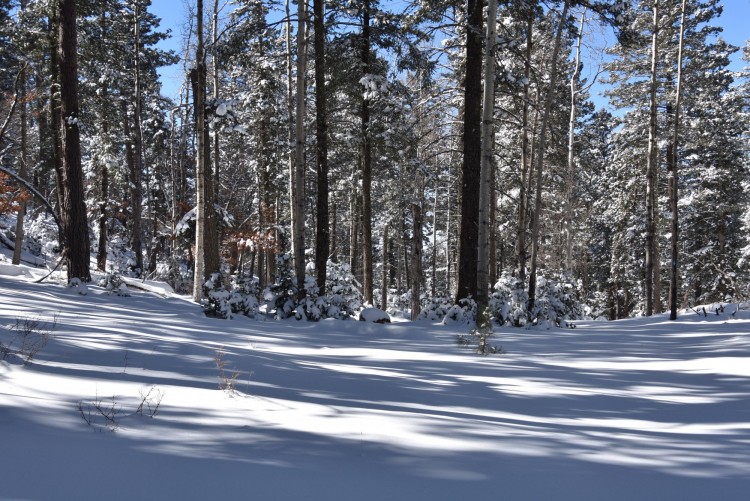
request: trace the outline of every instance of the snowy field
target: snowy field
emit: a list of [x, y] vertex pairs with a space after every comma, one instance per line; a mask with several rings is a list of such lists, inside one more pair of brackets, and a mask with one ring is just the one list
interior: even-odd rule
[[499, 330], [494, 339], [508, 354], [480, 357], [454, 343], [462, 329], [420, 322], [380, 325], [354, 321], [296, 322], [209, 319], [185, 298], [131, 289], [131, 297], [109, 296], [93, 285], [84, 297], [56, 283], [32, 284], [37, 272], [12, 266], [0, 258], [0, 342], [14, 350], [21, 346], [24, 326], [35, 328], [26, 336], [27, 348], [47, 329], [50, 340], [28, 364], [13, 354], [0, 363], [0, 498], [17, 500], [128, 499], [381, 500], [750, 500], [750, 314], [729, 304], [723, 314], [704, 317], [688, 310], [674, 323], [661, 316], [623, 321], [581, 323], [571, 330]]

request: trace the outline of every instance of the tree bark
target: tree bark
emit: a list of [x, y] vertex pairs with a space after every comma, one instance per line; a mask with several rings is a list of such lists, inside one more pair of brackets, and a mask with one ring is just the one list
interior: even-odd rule
[[[365, 304], [373, 305], [373, 264], [372, 231], [371, 185], [372, 175], [372, 149], [370, 133], [370, 101], [364, 88], [361, 109], [362, 158], [361, 162], [362, 174], [362, 236], [363, 258], [363, 299]], [[361, 56], [364, 76], [370, 75], [370, 54], [371, 50], [370, 31], [370, 0], [365, 0], [363, 10], [362, 43], [362, 52]]]
[[68, 279], [77, 278], [85, 282], [90, 281], [90, 248], [87, 217], [85, 204], [84, 177], [81, 162], [79, 120], [77, 47], [76, 0], [60, 0], [59, 5], [60, 18], [59, 47], [61, 111], [61, 120], [59, 124], [62, 132], [63, 188], [63, 204], [61, 212], [66, 233], [64, 254], [67, 264]]
[[134, 1], [134, 79], [135, 95], [133, 132], [134, 159], [130, 185], [131, 191], [132, 217], [132, 245], [136, 258], [136, 269], [139, 277], [144, 270], [143, 261], [143, 237], [142, 214], [143, 192], [141, 181], [143, 169], [143, 146], [142, 123], [142, 90], [140, 60], [141, 42], [139, 1]]
[[571, 106], [569, 118], [568, 135], [567, 168], [566, 176], [565, 223], [565, 271], [572, 272], [573, 231], [573, 192], [575, 165], [575, 154], [574, 150], [575, 142], [575, 129], [577, 114], [578, 83], [581, 67], [581, 54], [583, 31], [585, 24], [586, 9], [584, 8], [580, 18], [579, 27], [575, 50], [574, 71], [570, 80]]
[[[18, 171], [20, 176], [25, 178], [27, 174], [28, 146], [28, 134], [26, 92], [26, 84], [27, 76], [26, 65], [24, 65], [19, 74], [19, 93], [21, 97], [20, 119], [21, 149], [20, 167]], [[24, 220], [26, 212], [26, 202], [22, 201], [17, 212], [17, 218], [15, 232], [15, 236], [14, 251], [12, 259], [12, 265], [19, 265], [21, 262], [21, 256], [24, 238]], [[25, 3], [23, 3], [21, 8], [25, 10]]]
[[196, 142], [196, 233], [193, 296], [194, 301], [200, 302], [204, 296], [203, 284], [210, 273], [217, 270], [212, 269], [214, 263], [209, 263], [211, 251], [206, 245], [210, 238], [211, 227], [210, 212], [213, 212], [213, 206], [209, 204], [210, 196], [210, 180], [211, 172], [208, 166], [207, 143], [207, 130], [205, 122], [206, 73], [204, 43], [203, 38], [203, 0], [197, 0], [196, 11], [196, 36], [197, 40], [195, 64], [191, 72], [191, 79], [193, 86], [194, 114], [195, 118]]
[[659, 279], [655, 277], [656, 243], [656, 211], [657, 167], [657, 110], [658, 68], [659, 0], [655, 0], [653, 7], [653, 16], [651, 62], [651, 70], [649, 128], [648, 151], [646, 174], [646, 254], [645, 258], [646, 304], [646, 316], [651, 316], [654, 311], [654, 282]]
[[675, 94], [675, 99], [672, 162], [672, 169], [670, 181], [670, 205], [672, 214], [671, 223], [671, 257], [669, 298], [670, 320], [677, 320], [677, 293], [679, 286], [678, 264], [679, 254], [679, 224], [678, 201], [678, 189], [679, 179], [678, 172], [679, 150], [680, 106], [681, 105], [682, 69], [683, 52], [686, 6], [686, 0], [682, 0], [681, 7], [680, 29], [678, 47], [677, 70], [677, 81]]
[[315, 83], [316, 123], [317, 193], [316, 245], [315, 258], [316, 282], [321, 291], [325, 291], [326, 269], [330, 246], [329, 211], [328, 157], [327, 108], [327, 94], [325, 80], [326, 67], [325, 54], [325, 46], [326, 36], [324, 15], [325, 7], [325, 0], [313, 0], [314, 20]]
[[494, 99], [495, 69], [497, 0], [489, 0], [488, 7], [486, 37], [486, 52], [484, 72], [484, 87], [481, 132], [481, 152], [479, 198], [478, 256], [477, 261], [477, 299], [478, 311], [482, 312], [488, 304], [489, 298], [489, 274], [490, 258], [489, 254], [490, 212], [493, 208], [490, 202], [490, 181], [494, 152]]
[[304, 233], [304, 195], [305, 165], [305, 130], [304, 123], [306, 106], [305, 83], [306, 59], [306, 29], [307, 25], [306, 12], [306, 0], [298, 0], [298, 11], [296, 97], [295, 146], [295, 161], [292, 185], [292, 243], [294, 271], [297, 282], [299, 298], [304, 297], [305, 276]]
[[530, 97], [531, 62], [533, 42], [533, 12], [529, 10], [526, 29], [526, 54], [524, 66], [524, 88], [522, 114], [521, 147], [521, 180], [519, 194], [517, 234], [516, 240], [517, 276], [522, 281], [526, 281], [526, 242], [529, 190], [527, 189], [530, 177], [529, 172], [531, 167], [529, 146], [529, 119]]
[[481, 138], [480, 131], [482, 88], [482, 11], [483, 4], [481, 0], [467, 0], [466, 50], [463, 131], [463, 155], [461, 193], [461, 217], [457, 271], [457, 286], [456, 301], [470, 297], [477, 298], [478, 223], [479, 213], [479, 202], [478, 198], [481, 157]]

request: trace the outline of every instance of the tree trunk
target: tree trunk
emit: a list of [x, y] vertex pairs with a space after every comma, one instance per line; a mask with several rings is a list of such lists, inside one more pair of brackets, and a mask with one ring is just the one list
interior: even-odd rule
[[[212, 60], [213, 94], [214, 104], [218, 106], [219, 94], [219, 71], [217, 50], [218, 46], [218, 34], [219, 0], [214, 0], [212, 16]], [[219, 182], [220, 166], [220, 136], [217, 125], [214, 126], [213, 145], [213, 197], [215, 201], [219, 201], [219, 192], [220, 186]]]
[[424, 180], [422, 174], [417, 171], [414, 198], [411, 204], [413, 229], [412, 242], [411, 271], [411, 321], [417, 320], [421, 309], [421, 301], [423, 270], [422, 264], [423, 248], [423, 212], [422, 205], [424, 197]]
[[142, 104], [142, 91], [140, 61], [141, 42], [140, 29], [140, 19], [139, 2], [136, 1], [134, 7], [134, 84], [135, 88], [134, 121], [133, 127], [134, 133], [134, 160], [130, 183], [132, 211], [132, 246], [136, 256], [136, 269], [139, 277], [144, 270], [143, 261], [143, 241], [142, 213], [143, 193], [141, 179], [143, 168]]
[[321, 291], [325, 291], [326, 269], [330, 246], [329, 219], [328, 150], [327, 125], [327, 94], [325, 82], [326, 71], [325, 50], [326, 33], [324, 16], [325, 0], [313, 0], [314, 20], [315, 81], [316, 119], [316, 129], [317, 189], [317, 217], [315, 262], [316, 276], [316, 282]]
[[203, 285], [210, 271], [207, 254], [211, 251], [206, 248], [206, 234], [210, 231], [209, 226], [207, 196], [211, 185], [207, 182], [211, 174], [207, 164], [206, 145], [205, 103], [206, 89], [206, 74], [203, 35], [203, 0], [197, 0], [196, 13], [196, 36], [197, 40], [195, 65], [191, 71], [191, 79], [193, 86], [193, 93], [196, 139], [196, 230], [194, 276], [193, 297], [194, 301], [200, 302], [204, 296]]
[[306, 98], [305, 91], [306, 49], [306, 1], [299, 0], [298, 5], [297, 57], [296, 94], [295, 150], [295, 158], [294, 173], [292, 183], [292, 239], [293, 261], [298, 290], [298, 298], [304, 297], [305, 276], [304, 233], [304, 207], [305, 145], [305, 130], [304, 126]]
[[479, 203], [478, 199], [481, 157], [481, 138], [480, 131], [482, 88], [482, 26], [483, 2], [479, 0], [468, 0], [466, 35], [466, 51], [463, 130], [463, 155], [461, 193], [461, 218], [458, 262], [457, 266], [458, 282], [456, 301], [470, 297], [477, 298], [477, 279]]
[[[361, 110], [362, 162], [362, 231], [363, 263], [363, 299], [365, 304], [373, 305], [373, 264], [372, 231], [371, 187], [372, 171], [372, 149], [370, 133], [370, 102], [364, 91]], [[370, 72], [370, 53], [371, 49], [370, 32], [370, 0], [365, 0], [363, 10], [362, 47], [361, 59], [363, 66], [363, 72], [366, 77]]]
[[90, 281], [90, 249], [87, 217], [85, 204], [84, 179], [81, 163], [80, 134], [78, 123], [79, 117], [77, 58], [77, 37], [75, 0], [59, 0], [60, 16], [60, 33], [59, 37], [60, 59], [61, 126], [63, 170], [63, 204], [61, 212], [65, 229], [66, 238], [64, 255], [67, 263], [68, 279], [77, 278], [85, 282]]
[[[26, 65], [24, 65], [19, 74], [18, 81], [21, 100], [20, 117], [21, 150], [20, 167], [17, 171], [21, 177], [25, 178], [27, 174], [28, 145], [26, 83], [27, 77]], [[26, 212], [26, 202], [21, 201], [17, 214], [15, 233], [14, 251], [12, 259], [12, 265], [19, 265], [21, 262], [21, 256], [24, 238], [24, 220]], [[25, 3], [23, 3], [20, 9], [25, 10]]]
[[680, 107], [681, 102], [682, 68], [683, 50], [686, 8], [686, 0], [682, 0], [681, 7], [680, 30], [678, 46], [677, 71], [677, 80], [675, 98], [672, 162], [672, 169], [670, 181], [670, 205], [672, 214], [671, 223], [671, 257], [669, 298], [670, 320], [677, 320], [677, 293], [679, 286], [678, 263], [679, 255], [678, 251], [679, 237], [678, 190], [679, 179], [678, 175], [679, 145]]
[[532, 216], [532, 250], [529, 279], [529, 289], [528, 312], [533, 315], [536, 296], [537, 262], [540, 243], [539, 229], [542, 204], [542, 193], [544, 158], [546, 149], [546, 135], [552, 103], [554, 96], [558, 57], [562, 35], [566, 22], [570, 0], [565, 0], [556, 32], [551, 58], [549, 83], [546, 91], [537, 150], [535, 154], [536, 170], [535, 174], [536, 180], [535, 207]]
[[489, 0], [488, 6], [486, 38], [486, 52], [484, 72], [484, 87], [481, 132], [481, 152], [479, 198], [478, 256], [477, 261], [477, 298], [478, 312], [484, 311], [489, 301], [489, 274], [490, 258], [489, 254], [490, 212], [494, 208], [490, 201], [490, 181], [494, 152], [494, 98], [495, 68], [497, 0]]
[[653, 18], [652, 37], [650, 101], [648, 151], [646, 175], [647, 180], [646, 191], [646, 254], [645, 258], [646, 284], [646, 315], [651, 316], [654, 311], [654, 283], [659, 277], [655, 277], [656, 243], [656, 211], [657, 167], [657, 110], [658, 68], [659, 0], [655, 0], [653, 7]]
[[[99, 233], [97, 255], [97, 269], [101, 271], [106, 271], [107, 253], [107, 212], [109, 184], [108, 166], [106, 160], [101, 163], [100, 173], [101, 179], [101, 195], [99, 203], [99, 214], [98, 223]], [[100, 19], [100, 29], [101, 37], [99, 41], [100, 49], [103, 53], [106, 36], [106, 22], [107, 4], [106, 0], [102, 0], [102, 9]], [[104, 103], [108, 98], [108, 88], [106, 82], [102, 81], [100, 90]], [[102, 131], [105, 137], [109, 131], [109, 123], [106, 117], [102, 117]]]
[[521, 149], [521, 181], [519, 193], [518, 218], [516, 245], [517, 267], [517, 276], [523, 282], [526, 278], [526, 241], [528, 206], [529, 189], [527, 189], [529, 181], [531, 163], [529, 159], [530, 154], [529, 147], [529, 118], [530, 96], [531, 62], [533, 42], [533, 13], [529, 11], [526, 30], [526, 53], [524, 75], [524, 88], [522, 114]]
[[574, 71], [570, 80], [571, 106], [569, 118], [568, 135], [567, 167], [566, 178], [565, 221], [565, 271], [572, 272], [573, 229], [573, 192], [575, 165], [574, 147], [575, 145], [575, 130], [577, 115], [578, 82], [581, 68], [581, 53], [583, 33], [585, 22], [586, 9], [584, 8], [580, 18], [579, 29], [576, 43], [575, 54]]
[[388, 244], [388, 233], [389, 227], [387, 222], [383, 228], [382, 264], [381, 309], [385, 312], [387, 308], [388, 288], [388, 251], [389, 253]]

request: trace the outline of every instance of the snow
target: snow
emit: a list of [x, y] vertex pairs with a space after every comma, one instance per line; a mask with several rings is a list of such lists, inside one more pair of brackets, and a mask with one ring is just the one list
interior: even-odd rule
[[[729, 307], [720, 315], [683, 312], [675, 323], [660, 315], [615, 322], [579, 322], [576, 329], [497, 329], [494, 340], [507, 354], [481, 357], [454, 342], [461, 328], [418, 321], [382, 325], [355, 321], [255, 321], [240, 317], [230, 321], [206, 318], [196, 305], [154, 282], [131, 290], [131, 297], [117, 297], [90, 283], [85, 297], [57, 283], [31, 283], [41, 272], [0, 263], [0, 342], [7, 346], [16, 335], [16, 320], [34, 318], [49, 326], [57, 318], [52, 338], [27, 366], [14, 355], [0, 362], [0, 499], [136, 499], [413, 500], [498, 499], [521, 500], [745, 500], [750, 486], [750, 312]], [[107, 413], [115, 409], [113, 425], [95, 407]], [[233, 390], [218, 389], [229, 381]]]

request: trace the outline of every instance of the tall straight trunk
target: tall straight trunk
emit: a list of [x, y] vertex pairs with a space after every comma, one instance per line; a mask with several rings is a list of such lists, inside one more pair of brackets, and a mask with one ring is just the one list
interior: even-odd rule
[[[217, 50], [218, 46], [218, 34], [219, 0], [214, 0], [212, 16], [212, 66], [213, 88], [213, 95], [214, 103], [217, 104], [219, 99], [219, 70]], [[219, 190], [220, 186], [219, 182], [220, 168], [220, 150], [219, 146], [220, 140], [220, 136], [215, 125], [213, 137], [213, 197], [215, 201], [219, 201]]]
[[316, 241], [315, 259], [316, 281], [321, 290], [325, 291], [326, 269], [330, 246], [329, 211], [328, 156], [327, 117], [327, 94], [325, 80], [326, 69], [325, 52], [325, 46], [326, 36], [324, 14], [325, 0], [313, 0], [314, 20], [315, 83], [316, 121], [317, 198]]
[[[60, 14], [57, 10], [53, 9], [48, 26], [50, 57], [49, 118], [48, 126], [51, 138], [53, 159], [52, 165], [55, 174], [56, 200], [61, 218], [65, 217], [62, 213], [65, 202], [64, 198], [66, 191], [63, 185], [63, 152], [62, 137], [63, 131], [61, 126], [62, 120], [60, 96], [60, 74], [61, 70], [60, 57], [60, 42], [59, 38], [60, 24]], [[63, 231], [63, 240], [61, 244], [63, 251], [67, 248], [65, 231]]]
[[678, 251], [679, 237], [678, 190], [679, 179], [678, 172], [679, 150], [679, 137], [682, 76], [682, 66], [685, 22], [686, 6], [686, 0], [682, 0], [681, 6], [680, 29], [678, 46], [677, 69], [677, 79], [675, 95], [674, 123], [672, 147], [672, 169], [670, 181], [671, 232], [671, 253], [669, 298], [670, 320], [677, 320], [677, 293], [679, 286], [678, 263], [679, 255]]
[[[19, 94], [21, 98], [21, 107], [19, 111], [21, 142], [20, 147], [21, 149], [19, 174], [22, 178], [26, 178], [27, 172], [28, 150], [28, 136], [26, 86], [27, 74], [26, 66], [24, 66], [19, 74]], [[24, 238], [24, 220], [26, 212], [26, 202], [22, 202], [19, 206], [16, 223], [14, 251], [12, 259], [12, 264], [19, 265], [21, 261], [21, 255]], [[25, 1], [20, 8], [25, 10]]]
[[388, 288], [389, 283], [388, 278], [388, 254], [389, 250], [388, 245], [388, 234], [389, 226], [387, 222], [384, 226], [383, 233], [382, 260], [382, 272], [381, 303], [381, 308], [384, 312], [387, 308]]
[[646, 250], [645, 261], [646, 315], [651, 316], [654, 311], [654, 283], [659, 277], [655, 277], [656, 243], [656, 211], [657, 167], [657, 108], [658, 70], [659, 0], [655, 0], [653, 6], [652, 47], [651, 54], [651, 69], [649, 129], [648, 152], [646, 174]]
[[207, 161], [205, 147], [205, 80], [206, 76], [203, 37], [203, 0], [197, 0], [196, 13], [196, 35], [197, 39], [195, 65], [191, 71], [191, 79], [193, 87], [194, 114], [195, 118], [196, 140], [196, 229], [193, 298], [195, 302], [200, 302], [204, 296], [203, 285], [205, 281], [207, 270], [205, 240], [205, 235], [207, 231], [206, 210], [207, 178], [210, 174], [207, 170]]
[[359, 221], [360, 211], [359, 204], [360, 200], [356, 188], [352, 190], [352, 194], [350, 200], [350, 223], [349, 234], [350, 238], [349, 259], [350, 271], [357, 277], [358, 262], [357, 257], [359, 246], [358, 238], [359, 230]]
[[484, 84], [481, 131], [481, 151], [479, 197], [478, 257], [477, 262], [477, 297], [478, 311], [482, 312], [488, 304], [489, 298], [489, 274], [490, 258], [489, 254], [490, 212], [494, 204], [490, 204], [490, 181], [494, 150], [494, 99], [495, 69], [497, 0], [489, 0], [488, 5], [486, 37], [486, 52], [484, 72]]
[[295, 162], [292, 183], [292, 243], [294, 270], [298, 289], [298, 297], [303, 297], [305, 293], [304, 288], [305, 275], [304, 248], [304, 198], [305, 154], [305, 132], [304, 123], [306, 108], [305, 82], [306, 60], [306, 29], [307, 25], [306, 12], [306, 1], [300, 0], [298, 4], [297, 57], [296, 94], [295, 149]]
[[546, 148], [546, 135], [553, 98], [554, 98], [558, 58], [563, 31], [565, 26], [570, 3], [570, 0], [565, 0], [556, 32], [551, 58], [549, 74], [549, 83], [545, 94], [544, 107], [542, 116], [537, 150], [535, 154], [535, 173], [536, 181], [535, 205], [532, 217], [532, 252], [530, 266], [528, 312], [533, 315], [536, 296], [537, 262], [540, 244], [540, 220], [542, 204], [542, 191], [544, 160]]
[[[99, 212], [98, 225], [99, 233], [97, 255], [97, 269], [101, 271], [106, 271], [108, 231], [107, 230], [107, 206], [109, 186], [109, 177], [107, 161], [105, 160], [101, 162], [100, 172], [101, 196], [99, 203]], [[99, 47], [103, 54], [106, 38], [106, 24], [107, 0], [101, 0], [102, 9], [100, 17], [100, 31]], [[102, 81], [100, 90], [104, 102], [108, 101], [108, 87], [105, 81]], [[101, 123], [103, 135], [106, 137], [109, 131], [109, 122], [106, 117], [102, 117]]]
[[565, 226], [565, 270], [569, 272], [572, 270], [573, 226], [573, 184], [575, 168], [575, 157], [574, 153], [575, 139], [575, 128], [577, 116], [578, 83], [581, 67], [581, 54], [583, 31], [585, 24], [586, 9], [584, 8], [580, 19], [578, 36], [576, 41], [574, 71], [570, 80], [571, 104], [569, 119], [568, 130], [567, 171], [566, 173]]
[[421, 309], [421, 302], [423, 270], [422, 262], [423, 250], [423, 214], [422, 205], [424, 186], [424, 181], [418, 173], [419, 180], [417, 179], [415, 196], [411, 206], [413, 228], [411, 262], [411, 320], [417, 320]]
[[480, 132], [482, 89], [482, 26], [483, 2], [479, 0], [467, 0], [466, 50], [463, 131], [463, 156], [461, 190], [461, 218], [457, 268], [458, 280], [456, 301], [469, 297], [477, 298], [478, 235], [479, 203], [478, 197], [481, 166], [481, 136]]
[[431, 270], [431, 298], [436, 298], [437, 294], [436, 286], [437, 280], [437, 204], [438, 198], [437, 193], [439, 189], [437, 186], [435, 189], [435, 194], [433, 202], [432, 237]]
[[60, 16], [60, 31], [59, 35], [60, 65], [61, 127], [63, 162], [63, 200], [64, 204], [61, 211], [66, 237], [65, 257], [67, 262], [68, 279], [77, 278], [85, 282], [90, 281], [90, 249], [84, 187], [84, 177], [81, 162], [80, 135], [78, 123], [79, 117], [77, 58], [76, 0], [59, 0]]
[[498, 206], [497, 193], [497, 177], [494, 167], [490, 171], [490, 185], [489, 189], [490, 193], [489, 228], [489, 285], [491, 290], [497, 282], [497, 276], [498, 264], [502, 268], [502, 256], [503, 248], [501, 242], [501, 252], [499, 264], [498, 262], [497, 243], [498, 239], [497, 236], [496, 207]]
[[[362, 182], [362, 236], [363, 258], [363, 299], [365, 304], [373, 304], [373, 264], [372, 231], [371, 185], [372, 173], [372, 149], [370, 131], [370, 102], [364, 90], [361, 107], [361, 126], [362, 148], [361, 156]], [[370, 54], [371, 50], [370, 31], [370, 0], [365, 0], [363, 10], [362, 43], [362, 51], [361, 58], [364, 75], [368, 75], [370, 71]]]
[[528, 15], [526, 30], [526, 48], [524, 68], [524, 83], [522, 117], [521, 146], [521, 181], [519, 193], [518, 218], [516, 242], [517, 270], [517, 276], [522, 281], [526, 280], [526, 240], [529, 190], [527, 189], [530, 177], [529, 172], [531, 167], [529, 145], [529, 119], [530, 97], [531, 62], [533, 43], [533, 15], [531, 10]]
[[139, 2], [135, 1], [134, 10], [134, 78], [135, 94], [133, 130], [134, 160], [130, 183], [131, 193], [133, 233], [132, 238], [132, 246], [136, 256], [136, 268], [139, 275], [143, 272], [143, 241], [142, 213], [143, 193], [141, 179], [143, 168], [143, 145], [142, 122], [142, 90], [140, 60], [141, 43], [140, 28], [140, 17]]

